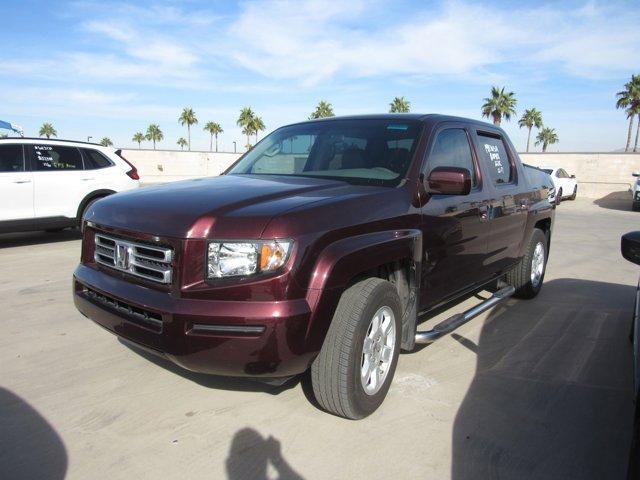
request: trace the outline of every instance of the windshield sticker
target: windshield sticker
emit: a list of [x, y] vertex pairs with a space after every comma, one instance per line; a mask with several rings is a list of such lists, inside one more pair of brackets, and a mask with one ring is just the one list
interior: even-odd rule
[[501, 160], [499, 153], [498, 147], [494, 145], [484, 143], [485, 150], [493, 164], [498, 174], [504, 173], [504, 167]]
[[408, 130], [409, 126], [410, 125], [402, 124], [391, 124], [387, 126], [387, 130], [397, 130], [404, 131]]

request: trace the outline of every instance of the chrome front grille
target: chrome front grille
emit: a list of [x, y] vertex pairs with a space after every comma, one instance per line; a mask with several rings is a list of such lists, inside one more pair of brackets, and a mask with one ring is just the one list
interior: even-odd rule
[[165, 284], [170, 284], [172, 280], [172, 268], [173, 250], [170, 248], [139, 243], [110, 236], [100, 233], [95, 233], [95, 248], [94, 259], [98, 263], [135, 276]]

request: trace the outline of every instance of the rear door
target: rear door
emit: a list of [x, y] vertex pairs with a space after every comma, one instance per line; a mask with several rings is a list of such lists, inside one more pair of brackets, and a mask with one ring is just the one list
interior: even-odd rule
[[36, 218], [60, 217], [75, 218], [80, 202], [89, 191], [91, 176], [84, 172], [82, 157], [78, 148], [71, 146], [42, 143], [38, 144], [28, 145], [34, 179], [34, 209]]
[[487, 220], [488, 196], [478, 164], [478, 160], [471, 146], [471, 133], [464, 124], [450, 123], [439, 126], [432, 137], [423, 171], [425, 181], [435, 167], [457, 167], [469, 169], [472, 177], [472, 189], [470, 195], [431, 195], [428, 201], [422, 208], [423, 253], [422, 266], [421, 310], [435, 305], [481, 281], [488, 275], [485, 265], [489, 232]]
[[486, 175], [486, 184], [492, 191], [489, 202], [488, 222], [490, 227], [488, 243], [488, 255], [486, 263], [492, 274], [499, 273], [517, 262], [524, 234], [529, 206], [531, 202], [531, 194], [527, 190], [528, 185], [520, 164], [500, 130], [476, 130], [474, 135], [476, 147], [482, 168]]
[[25, 161], [23, 145], [19, 144], [0, 144], [0, 221], [15, 220], [32, 220], [34, 216], [33, 199], [33, 175], [29, 170], [28, 165]]

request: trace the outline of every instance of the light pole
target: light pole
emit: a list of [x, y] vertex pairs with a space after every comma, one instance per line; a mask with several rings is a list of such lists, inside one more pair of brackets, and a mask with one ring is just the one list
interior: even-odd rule
[[233, 141], [234, 149], [234, 153], [236, 153], [236, 141]]
[[89, 143], [91, 138], [93, 137], [91, 136], [87, 136], [87, 143]]

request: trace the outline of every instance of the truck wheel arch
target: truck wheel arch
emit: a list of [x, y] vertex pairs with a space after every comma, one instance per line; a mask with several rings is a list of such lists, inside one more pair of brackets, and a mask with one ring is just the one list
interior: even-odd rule
[[422, 254], [422, 233], [418, 230], [408, 229], [378, 232], [351, 237], [334, 242], [324, 249], [316, 261], [310, 281], [307, 296], [307, 301], [313, 313], [307, 331], [307, 339], [310, 349], [319, 350], [322, 345], [341, 295], [353, 283], [368, 277], [378, 277], [388, 279], [395, 283], [401, 297], [406, 299], [402, 320], [402, 349], [412, 349], [414, 339], [420, 283], [420, 262]]

